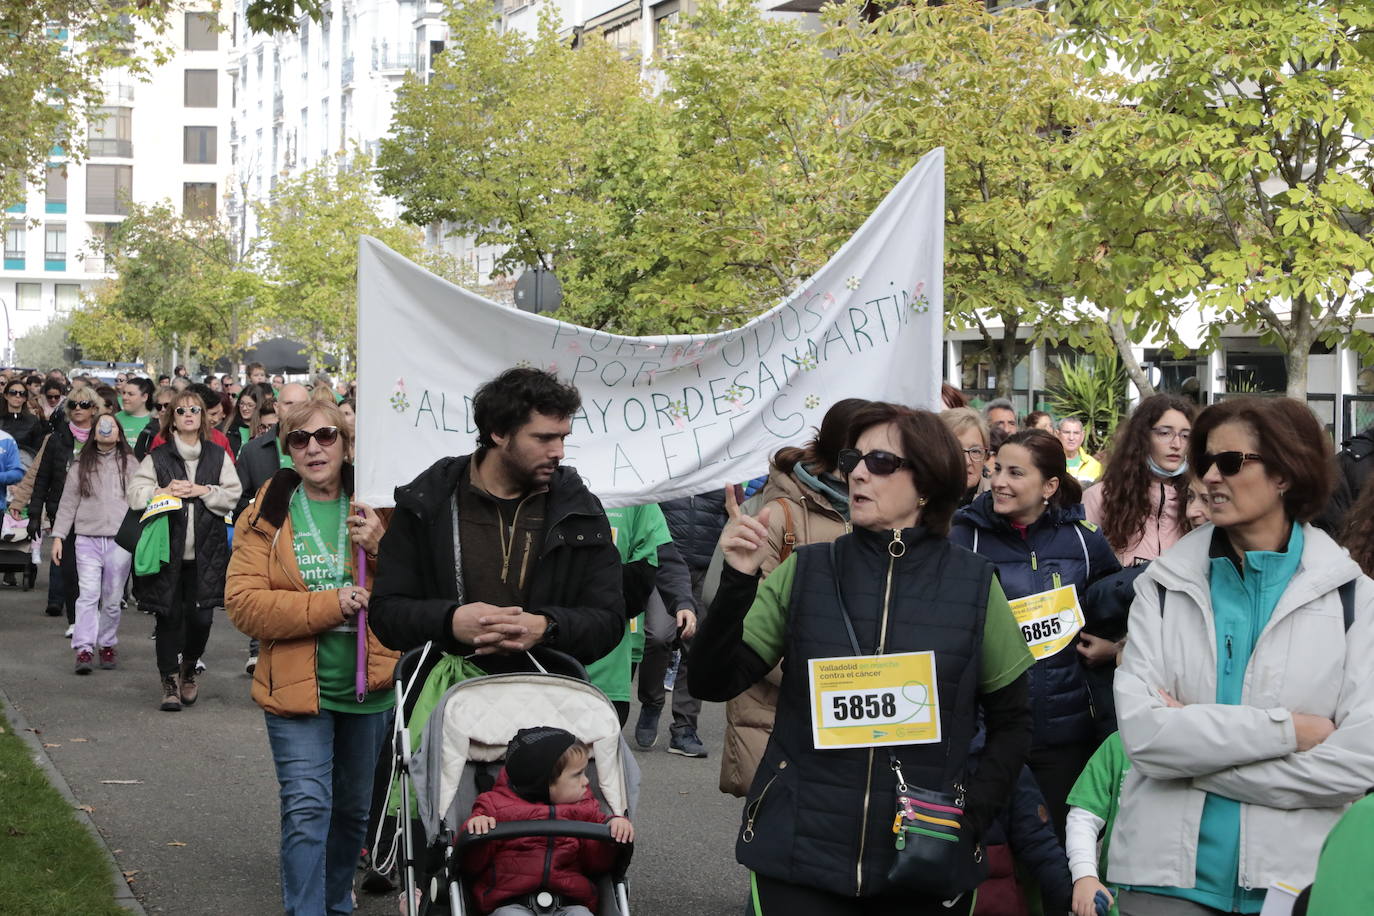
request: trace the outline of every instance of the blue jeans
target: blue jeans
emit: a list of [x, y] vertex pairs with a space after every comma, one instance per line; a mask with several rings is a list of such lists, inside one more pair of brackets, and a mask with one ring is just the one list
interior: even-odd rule
[[281, 818], [281, 878], [284, 912], [290, 916], [333, 916], [352, 913], [353, 878], [365, 840], [375, 764], [389, 731], [391, 711], [368, 714], [339, 713], [322, 709], [318, 715], [287, 718], [265, 712], [267, 730], [280, 788]]

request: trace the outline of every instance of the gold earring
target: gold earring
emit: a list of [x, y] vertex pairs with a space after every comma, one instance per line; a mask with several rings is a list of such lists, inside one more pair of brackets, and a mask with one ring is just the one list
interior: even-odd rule
[[922, 508], [926, 505], [928, 500], [921, 496], [918, 500], [918, 508]]

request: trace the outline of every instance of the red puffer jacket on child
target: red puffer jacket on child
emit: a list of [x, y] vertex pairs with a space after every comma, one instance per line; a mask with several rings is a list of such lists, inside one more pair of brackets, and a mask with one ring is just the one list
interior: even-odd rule
[[[474, 891], [481, 913], [490, 913], [501, 905], [544, 889], [596, 912], [598, 896], [593, 878], [612, 870], [616, 857], [615, 843], [564, 837], [528, 837], [483, 843], [466, 856], [463, 870], [474, 878]], [[512, 790], [503, 768], [493, 789], [478, 796], [470, 816], [489, 815], [500, 824], [512, 821], [552, 819], [604, 823], [609, 819], [589, 790], [577, 803], [556, 805], [525, 800]]]

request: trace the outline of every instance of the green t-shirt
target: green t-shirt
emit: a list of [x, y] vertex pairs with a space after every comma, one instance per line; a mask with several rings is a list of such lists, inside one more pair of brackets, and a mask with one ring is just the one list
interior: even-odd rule
[[[612, 531], [613, 540], [621, 555], [622, 563], [631, 563], [646, 559], [656, 568], [658, 546], [672, 541], [661, 508], [651, 505], [610, 509], [606, 512]], [[614, 701], [630, 701], [630, 692], [633, 636], [628, 622], [621, 640], [611, 652], [587, 666], [589, 680]], [[639, 622], [641, 654], [642, 650], [642, 614]]]
[[[291, 515], [294, 553], [303, 580], [311, 592], [342, 588], [353, 584], [352, 567], [347, 534], [342, 535], [344, 553], [339, 555], [341, 513], [347, 513], [348, 497], [323, 501], [305, 498], [303, 490], [298, 489], [291, 502]], [[376, 713], [394, 706], [394, 694], [388, 690], [371, 691], [360, 704], [357, 700], [355, 681], [357, 658], [357, 632], [328, 631], [317, 635], [317, 675], [321, 708], [348, 713]], [[334, 567], [335, 557], [342, 560], [342, 575]], [[311, 520], [324, 550], [311, 534]]]
[[280, 434], [273, 437], [274, 443], [279, 456], [279, 468], [294, 468], [294, 462], [288, 451], [283, 448], [283, 444]]
[[[989, 591], [981, 651], [980, 693], [991, 693], [1010, 684], [1034, 663], [999, 581], [994, 576]], [[744, 621], [743, 641], [771, 668], [785, 655], [788, 607], [797, 563], [795, 552], [760, 583], [755, 599]]]
[[[1118, 812], [1121, 792], [1130, 763], [1125, 751], [1119, 732], [1114, 732], [1100, 745], [1084, 768], [1067, 797], [1067, 805], [1081, 808], [1105, 821], [1098, 857], [1098, 879], [1106, 883], [1108, 856], [1111, 835]], [[1119, 909], [1114, 902], [1109, 914], [1119, 914]], [[1113, 897], [1117, 890], [1113, 887]]]
[[1370, 867], [1369, 851], [1374, 841], [1374, 797], [1367, 797], [1354, 805], [1346, 812], [1327, 836], [1318, 863], [1309, 904], [1309, 913], [1324, 916], [1366, 916], [1374, 911], [1374, 871]]
[[116, 417], [124, 432], [128, 445], [133, 448], [139, 436], [152, 419], [152, 413], [147, 414], [142, 417], [135, 417], [121, 410]]

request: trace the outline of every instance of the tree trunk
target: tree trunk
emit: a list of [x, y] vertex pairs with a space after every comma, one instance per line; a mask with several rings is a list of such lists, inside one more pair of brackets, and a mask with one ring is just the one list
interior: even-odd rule
[[992, 365], [996, 383], [996, 396], [1010, 399], [1014, 389], [1014, 372], [1017, 360], [1016, 353], [1018, 323], [1014, 321], [1004, 321], [1002, 337], [994, 343], [991, 349]]
[[1127, 333], [1123, 320], [1119, 314], [1113, 312], [1108, 318], [1106, 323], [1112, 340], [1131, 380], [1139, 391], [1142, 399], [1154, 395], [1156, 391], [1133, 352], [1133, 345]]
[[1287, 373], [1286, 396], [1305, 402], [1307, 397], [1310, 344], [1300, 347], [1291, 347], [1285, 354], [1285, 365]]

